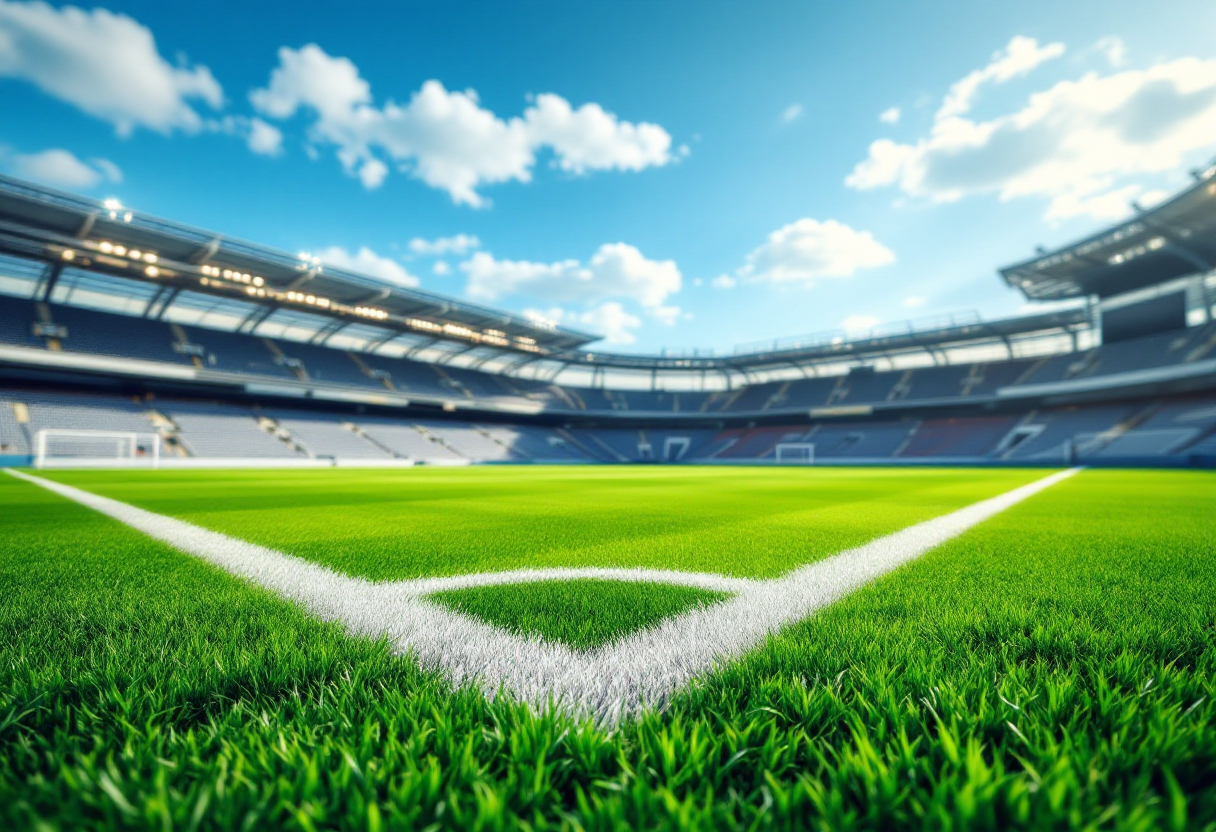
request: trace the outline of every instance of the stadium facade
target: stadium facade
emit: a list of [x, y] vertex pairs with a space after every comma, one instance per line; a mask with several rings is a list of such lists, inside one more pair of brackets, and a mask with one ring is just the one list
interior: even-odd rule
[[1001, 278], [1033, 301], [1072, 301], [1058, 310], [989, 322], [965, 315], [879, 327], [861, 337], [837, 331], [744, 346], [729, 354], [627, 355], [594, 350], [595, 335], [409, 288], [396, 287], [325, 263], [0, 176], [0, 463], [25, 464], [53, 437], [64, 447], [46, 461], [105, 461], [108, 453], [90, 446], [89, 431], [135, 437], [128, 451], [139, 460], [154, 442], [164, 465], [384, 465], [486, 462], [774, 462], [781, 447], [813, 446], [817, 464], [1090, 464], [1216, 466], [1216, 172], [1215, 168], [1193, 173], [1194, 182], [1174, 197], [1094, 236], [1000, 270]]

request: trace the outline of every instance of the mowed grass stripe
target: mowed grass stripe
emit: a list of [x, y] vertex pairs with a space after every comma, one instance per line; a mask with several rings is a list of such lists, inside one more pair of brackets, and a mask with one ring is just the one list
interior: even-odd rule
[[1040, 478], [1045, 472], [1033, 470], [674, 468], [530, 466], [476, 469], [264, 472], [46, 472], [49, 478], [319, 563], [353, 576], [384, 580], [530, 568], [601, 566], [711, 572], [747, 577], [770, 577]]
[[685, 691], [664, 715], [646, 715], [609, 733], [552, 713], [539, 717], [505, 699], [490, 703], [390, 656], [384, 645], [353, 640], [269, 595], [34, 486], [0, 476], [0, 827], [31, 828], [269, 827], [586, 829], [770, 827], [869, 828], [1207, 828], [1216, 821], [1216, 725], [1213, 554], [1216, 478], [1198, 473], [1089, 471], [989, 522], [778, 636], [747, 659]]

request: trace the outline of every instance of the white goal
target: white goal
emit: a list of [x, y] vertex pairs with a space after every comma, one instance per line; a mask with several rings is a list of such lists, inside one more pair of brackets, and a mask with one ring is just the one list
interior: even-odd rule
[[158, 434], [133, 432], [77, 429], [42, 429], [36, 433], [34, 465], [38, 468], [59, 467], [159, 467], [161, 438]]
[[777, 444], [775, 448], [775, 463], [780, 464], [813, 464], [815, 456], [815, 443], [799, 442], [783, 442]]

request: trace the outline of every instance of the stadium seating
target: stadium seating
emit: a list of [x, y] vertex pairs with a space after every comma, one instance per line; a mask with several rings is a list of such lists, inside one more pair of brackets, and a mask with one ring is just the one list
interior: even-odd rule
[[163, 322], [128, 316], [121, 316], [63, 305], [52, 305], [50, 309], [52, 322], [67, 329], [67, 337], [60, 339], [61, 348], [67, 351], [173, 363], [187, 363], [189, 358], [173, 350], [173, 335], [168, 325]]
[[255, 458], [277, 459], [306, 458], [305, 454], [272, 435], [260, 425], [256, 416], [250, 409], [237, 406], [199, 402], [159, 401], [156, 408], [172, 421], [176, 427], [179, 439], [192, 456], [207, 458]]
[[5, 297], [0, 302], [0, 342], [17, 346], [32, 347], [45, 347], [44, 341], [33, 334], [33, 326], [37, 318], [35, 303], [31, 301], [19, 298]]
[[497, 442], [507, 447], [518, 457], [534, 461], [583, 462], [598, 461], [593, 457], [583, 452], [567, 441], [554, 430], [527, 426], [496, 426], [486, 426], [483, 430]]
[[899, 456], [911, 458], [941, 457], [946, 458], [979, 458], [993, 452], [1017, 421], [1014, 416], [994, 416], [988, 417], [939, 418], [926, 420], [916, 427], [906, 447], [900, 451]]
[[25, 426], [18, 421], [14, 406], [18, 403], [4, 398], [0, 398], [0, 455], [24, 455], [30, 453], [30, 443]]
[[428, 434], [412, 424], [396, 420], [380, 419], [372, 417], [360, 417], [357, 423], [369, 439], [403, 459], [426, 461], [459, 461], [465, 458], [437, 440], [430, 439]]
[[221, 371], [284, 378], [295, 378], [295, 374], [281, 363], [276, 361], [276, 357], [260, 338], [236, 333], [182, 326], [182, 330], [186, 333], [189, 343], [203, 347], [205, 351], [203, 362], [207, 368]]
[[1005, 458], [1021, 460], [1058, 461], [1069, 462], [1067, 442], [1071, 444], [1078, 459], [1096, 452], [1105, 444], [1098, 435], [1112, 430], [1136, 411], [1134, 406], [1115, 405], [1113, 406], [1073, 407], [1031, 414], [1015, 430], [1027, 430], [1027, 438], [1003, 454]]
[[481, 461], [504, 461], [522, 458], [513, 454], [510, 448], [496, 441], [493, 437], [472, 425], [456, 423], [428, 422], [416, 422], [418, 426], [463, 458]]
[[359, 357], [369, 369], [379, 372], [388, 378], [392, 387], [400, 392], [447, 398], [464, 395], [457, 391], [441, 384], [441, 378], [430, 365], [403, 359], [395, 359], [380, 355], [366, 354]]
[[810, 436], [809, 440], [815, 444], [815, 459], [847, 458], [864, 459], [880, 459], [893, 457], [907, 439], [913, 424], [909, 422], [873, 423], [823, 425]]
[[154, 432], [154, 426], [144, 406], [124, 397], [90, 394], [31, 392], [12, 397], [25, 404], [29, 415], [29, 429], [31, 436], [44, 429], [83, 429], [146, 433]]
[[360, 435], [352, 422], [339, 417], [320, 414], [305, 414], [275, 409], [264, 412], [287, 432], [293, 441], [312, 456], [342, 459], [393, 459], [392, 453]]
[[912, 371], [908, 394], [902, 398], [913, 399], [941, 399], [958, 397], [962, 395], [964, 381], [971, 372], [971, 365], [954, 365], [948, 366], [923, 368]]
[[279, 342], [278, 345], [283, 354], [300, 362], [307, 377], [316, 382], [371, 387], [383, 389], [382, 382], [366, 374], [349, 354], [343, 351], [305, 344]]

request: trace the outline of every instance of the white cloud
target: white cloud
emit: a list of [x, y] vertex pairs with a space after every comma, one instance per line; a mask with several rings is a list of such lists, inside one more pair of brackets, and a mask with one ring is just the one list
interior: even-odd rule
[[723, 289], [731, 289], [737, 286], [738, 280], [732, 276], [724, 274], [714, 278], [711, 282], [711, 284], [714, 288]]
[[401, 264], [390, 258], [378, 255], [367, 247], [362, 247], [354, 254], [342, 247], [334, 246], [315, 253], [322, 261], [323, 266], [327, 264], [378, 279], [386, 283], [402, 287], [411, 288], [419, 285], [418, 279], [407, 271]]
[[884, 123], [889, 124], [897, 124], [901, 117], [901, 110], [897, 107], [891, 107], [884, 111], [879, 116], [879, 120]]
[[1126, 60], [1126, 48], [1122, 39], [1116, 36], [1109, 36], [1100, 39], [1095, 45], [1095, 49], [1103, 54], [1107, 59], [1112, 67], [1117, 67], [1122, 66]]
[[373, 102], [370, 86], [349, 59], [330, 56], [313, 43], [297, 50], [283, 46], [267, 87], [253, 91], [249, 97], [257, 110], [270, 118], [287, 119], [304, 109], [313, 117], [309, 139], [315, 144], [333, 146], [347, 173], [358, 177], [366, 187], [377, 187], [388, 173], [388, 163], [437, 189], [445, 190], [455, 202], [479, 207], [487, 202], [477, 190], [484, 185], [510, 181], [530, 182], [538, 151], [552, 151], [556, 166], [575, 175], [594, 170], [635, 170], [668, 164], [680, 156], [671, 152], [671, 136], [657, 124], [623, 122], [594, 102], [575, 108], [557, 94], [540, 94], [521, 116], [503, 119], [481, 105], [475, 91], [449, 91], [438, 80], [427, 80], [405, 105], [390, 100], [378, 108]]
[[840, 327], [851, 334], [865, 333], [874, 328], [881, 321], [878, 317], [871, 315], [854, 314], [848, 316], [840, 322]]
[[433, 273], [440, 276], [445, 276], [451, 274], [451, 266], [445, 261], [436, 261], [431, 269]]
[[[856, 190], [895, 186], [906, 194], [944, 203], [972, 195], [992, 192], [1003, 200], [1031, 197], [1047, 200], [1046, 219], [1055, 220], [1084, 215], [1108, 220], [1128, 214], [1127, 203], [1141, 193], [1141, 183], [1126, 180], [1176, 171], [1210, 152], [1216, 131], [1216, 59], [1181, 58], [1142, 69], [1102, 74], [1090, 71], [1076, 80], [1065, 80], [1031, 96], [1021, 109], [986, 121], [974, 121], [958, 115], [939, 116], [928, 135], [909, 145], [881, 139], [871, 144], [868, 157], [857, 165], [845, 181]], [[960, 100], [955, 88], [947, 102]], [[957, 103], [943, 106], [945, 112], [957, 108]], [[1027, 59], [1016, 65], [1025, 67], [1034, 61]]]
[[114, 183], [122, 182], [122, 172], [115, 164], [105, 159], [93, 159], [86, 163], [65, 149], [49, 149], [35, 154], [19, 154], [13, 157], [12, 166], [14, 173], [19, 177], [38, 181], [55, 186], [74, 189], [89, 189], [106, 181]]
[[655, 319], [666, 325], [671, 326], [675, 324], [680, 318], [682, 314], [682, 309], [678, 306], [671, 305], [669, 306], [660, 306], [652, 308], [648, 310], [649, 314]]
[[217, 109], [223, 102], [222, 89], [207, 67], [178, 61], [176, 67], [161, 57], [151, 31], [128, 16], [101, 9], [87, 11], [70, 6], [58, 10], [43, 2], [20, 3], [0, 0], [0, 76], [26, 80], [53, 96], [114, 125], [122, 136], [141, 126], [164, 134], [180, 129], [192, 133], [203, 127], [203, 120], [189, 102], [197, 100]]
[[903, 300], [902, 305], [907, 308], [918, 308], [923, 306], [927, 303], [927, 299], [922, 296], [909, 296]]
[[408, 245], [410, 251], [420, 256], [438, 256], [451, 255], [462, 256], [480, 247], [481, 243], [477, 236], [461, 233], [455, 235], [428, 240], [421, 238], [413, 238]]
[[621, 242], [601, 246], [585, 265], [574, 259], [550, 263], [500, 260], [485, 252], [478, 252], [459, 266], [468, 276], [467, 291], [471, 297], [492, 302], [509, 295], [524, 295], [561, 303], [566, 302], [592, 303], [610, 299], [628, 299], [652, 310], [662, 307], [668, 296], [680, 291], [682, 276], [674, 261], [650, 261], [635, 247]]
[[780, 118], [784, 124], [789, 124], [795, 121], [801, 117], [803, 113], [803, 106], [798, 103], [793, 103], [784, 109]]
[[579, 316], [577, 322], [590, 327], [596, 332], [603, 334], [609, 343], [620, 344], [634, 343], [637, 338], [630, 332], [640, 327], [641, 320], [625, 310], [621, 303], [614, 301], [608, 301]]
[[248, 148], [253, 152], [260, 155], [275, 156], [281, 154], [283, 136], [281, 131], [276, 127], [256, 117], [250, 120], [247, 141]]
[[835, 220], [821, 221], [803, 218], [772, 232], [764, 243], [748, 255], [746, 264], [736, 272], [736, 276], [749, 281], [792, 282], [809, 283], [819, 278], [846, 278], [861, 270], [887, 265], [895, 261], [895, 256], [888, 248], [877, 241], [870, 232], [857, 230]]
[[533, 309], [525, 310], [524, 316], [543, 324], [563, 324], [574, 327], [583, 327], [603, 336], [608, 343], [623, 345], [637, 342], [633, 330], [640, 328], [642, 321], [639, 317], [628, 312], [620, 302], [608, 301], [584, 312], [573, 312], [557, 307], [541, 311]]
[[938, 120], [960, 115], [969, 111], [980, 88], [986, 83], [992, 82], [999, 84], [1030, 72], [1044, 62], [1064, 54], [1065, 46], [1061, 43], [1054, 43], [1041, 47], [1035, 39], [1016, 35], [1004, 49], [996, 51], [986, 66], [970, 73], [951, 87], [936, 116]]
[[[648, 123], [635, 124], [623, 122], [596, 103], [585, 104], [575, 109], [561, 96], [548, 93], [536, 96], [534, 106], [525, 110], [524, 119], [532, 147], [536, 149], [548, 146], [554, 152], [558, 166], [563, 170], [577, 174], [593, 170], [616, 170], [639, 171], [651, 166], [661, 166], [673, 161], [670, 135], [660, 126]], [[681, 148], [681, 155], [687, 155], [687, 148]]]

